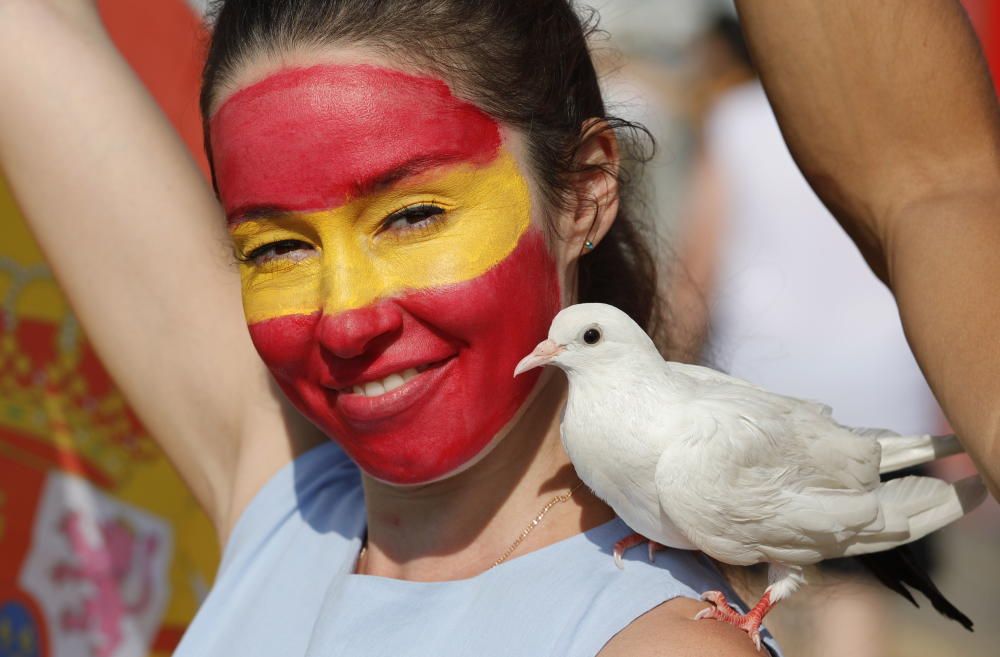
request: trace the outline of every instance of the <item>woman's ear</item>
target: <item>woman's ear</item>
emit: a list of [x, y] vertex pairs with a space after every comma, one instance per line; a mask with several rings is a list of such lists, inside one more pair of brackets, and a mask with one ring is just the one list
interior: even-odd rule
[[619, 182], [620, 160], [618, 141], [613, 127], [604, 119], [590, 119], [583, 124], [581, 143], [574, 158], [573, 201], [564, 217], [561, 245], [565, 262], [569, 263], [597, 248], [615, 220], [619, 205]]

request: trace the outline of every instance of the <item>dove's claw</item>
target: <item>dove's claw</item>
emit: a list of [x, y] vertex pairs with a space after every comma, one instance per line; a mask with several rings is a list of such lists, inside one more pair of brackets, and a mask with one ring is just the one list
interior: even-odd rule
[[773, 605], [770, 601], [770, 596], [766, 593], [759, 603], [747, 614], [741, 614], [729, 605], [724, 594], [718, 591], [709, 591], [702, 594], [701, 598], [713, 605], [698, 612], [694, 620], [709, 618], [728, 623], [746, 632], [759, 652], [761, 648], [760, 628], [763, 618]]
[[740, 616], [739, 612], [729, 605], [727, 598], [721, 591], [708, 591], [701, 594], [701, 599], [712, 604], [712, 606], [706, 610], [718, 610], [726, 614], [734, 616]]
[[699, 611], [694, 618], [694, 620], [699, 620], [713, 616], [716, 610], [712, 607], [708, 607]]
[[648, 541], [649, 559], [652, 563], [654, 559], [655, 551], [663, 546], [642, 536], [641, 534], [634, 533], [614, 543], [613, 555], [615, 564], [619, 569], [624, 569], [623, 555], [627, 550], [644, 542]]

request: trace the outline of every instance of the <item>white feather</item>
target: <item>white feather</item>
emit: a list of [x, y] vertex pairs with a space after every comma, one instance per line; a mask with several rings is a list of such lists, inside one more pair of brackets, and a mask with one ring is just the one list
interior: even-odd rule
[[870, 436], [873, 432], [882, 449], [882, 456], [880, 464], [880, 472], [884, 474], [915, 466], [964, 451], [955, 435], [935, 436], [926, 435], [908, 436], [901, 436], [893, 432], [884, 430], [856, 430], [860, 433], [867, 432]]

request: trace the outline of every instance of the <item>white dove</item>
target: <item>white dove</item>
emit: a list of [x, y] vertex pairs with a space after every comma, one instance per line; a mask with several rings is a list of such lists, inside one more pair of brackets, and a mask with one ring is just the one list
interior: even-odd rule
[[956, 437], [900, 436], [890, 431], [844, 427], [833, 420], [828, 406], [768, 392], [752, 384], [705, 367], [664, 361], [649, 336], [623, 312], [605, 304], [580, 304], [563, 309], [552, 322], [547, 339], [517, 365], [515, 375], [541, 365], [556, 365], [568, 375], [569, 394], [561, 426], [563, 444], [581, 479], [637, 533], [616, 545], [616, 563], [622, 550], [646, 539], [673, 548], [701, 551], [720, 562], [737, 565], [767, 563], [769, 585], [757, 605], [744, 615], [731, 608], [721, 592], [707, 591], [702, 598], [713, 604], [697, 616], [722, 620], [745, 630], [760, 650], [759, 628], [765, 613], [804, 584], [803, 566], [834, 558], [859, 555], [884, 583], [914, 602], [903, 582], [923, 591], [938, 610], [971, 629], [971, 621], [947, 601], [927, 578], [900, 554], [869, 555], [909, 543], [961, 517], [985, 498], [985, 487], [977, 476], [951, 484], [936, 478], [912, 476], [881, 482], [879, 475], [962, 451]]

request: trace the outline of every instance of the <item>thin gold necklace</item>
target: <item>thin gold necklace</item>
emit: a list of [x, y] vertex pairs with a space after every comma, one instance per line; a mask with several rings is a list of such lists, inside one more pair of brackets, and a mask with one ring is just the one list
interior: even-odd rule
[[493, 568], [503, 563], [538, 525], [551, 508], [569, 500], [578, 489], [584, 484], [581, 480], [571, 489], [566, 493], [562, 494], [551, 499], [530, 522], [518, 537], [490, 567]]
[[[490, 569], [495, 568], [509, 558], [523, 542], [530, 533], [539, 525], [546, 514], [554, 507], [569, 500], [579, 488], [584, 484], [580, 481], [572, 488], [567, 492], [557, 496], [548, 501], [514, 541], [490, 567]], [[355, 572], [360, 573], [367, 553], [367, 544], [361, 547], [357, 561]]]

